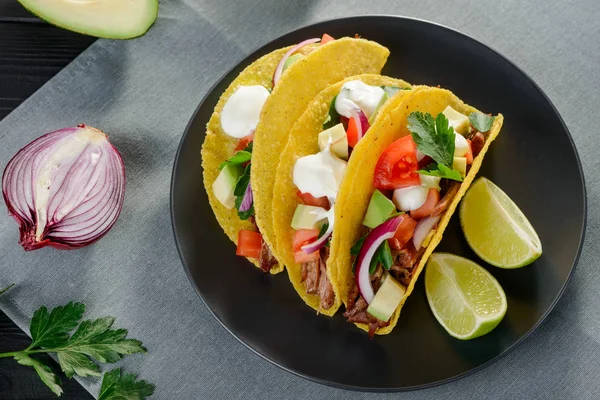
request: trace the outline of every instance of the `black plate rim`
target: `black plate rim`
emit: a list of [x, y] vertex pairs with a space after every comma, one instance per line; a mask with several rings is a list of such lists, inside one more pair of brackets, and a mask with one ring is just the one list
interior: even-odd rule
[[[242, 58], [216, 80], [201, 100], [185, 128], [180, 140], [173, 163], [170, 187], [170, 212], [172, 229], [177, 250], [183, 267], [190, 283], [210, 313], [228, 333], [249, 350], [264, 360], [287, 372], [307, 380], [328, 386], [341, 389], [364, 392], [377, 392], [382, 393], [405, 392], [435, 387], [464, 378], [484, 369], [503, 358], [524, 342], [547, 318], [559, 302], [572, 278], [580, 259], [584, 242], [588, 219], [587, 189], [580, 156], [572, 136], [562, 117], [551, 100], [538, 84], [522, 69], [507, 57], [496, 49], [456, 29], [434, 22], [419, 18], [389, 14], [365, 14], [365, 15], [336, 18], [318, 21], [289, 31], [256, 48]], [[289, 35], [313, 26], [322, 25], [342, 20], [369, 19], [372, 18], [386, 18], [423, 23], [427, 25], [433, 25], [473, 41], [491, 51], [506, 61], [526, 78], [539, 92], [548, 103], [558, 118], [568, 138], [577, 162], [583, 193], [583, 222], [576, 257], [566, 280], [555, 298], [546, 311], [527, 333], [522, 336], [502, 353], [478, 366], [452, 377], [424, 384], [404, 387], [391, 388], [387, 387], [366, 387], [341, 384], [305, 374], [278, 363], [252, 347], [235, 334], [214, 312], [195, 283], [189, 268], [185, 261], [178, 237], [175, 217], [174, 196], [177, 168], [185, 139], [201, 108], [210, 95], [223, 80], [245, 60], [249, 58], [258, 58], [266, 48], [283, 36]]]

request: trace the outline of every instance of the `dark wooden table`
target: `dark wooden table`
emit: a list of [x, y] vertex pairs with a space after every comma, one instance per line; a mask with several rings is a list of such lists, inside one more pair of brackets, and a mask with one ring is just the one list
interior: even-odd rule
[[[0, 121], [91, 44], [96, 39], [55, 28], [34, 17], [24, 10], [16, 0], [0, 0]], [[32, 368], [18, 365], [13, 359], [0, 359], [0, 399], [21, 400], [37, 400], [57, 398], [41, 381]], [[0, 353], [22, 349], [28, 346], [30, 339], [0, 310]], [[81, 400], [92, 399], [88, 392], [73, 379], [68, 379], [61, 374], [64, 392], [62, 399]], [[47, 358], [56, 372], [60, 371], [58, 365]], [[6, 216], [2, 215], [1, 223], [7, 223]], [[0, 214], [5, 213], [3, 205]]]

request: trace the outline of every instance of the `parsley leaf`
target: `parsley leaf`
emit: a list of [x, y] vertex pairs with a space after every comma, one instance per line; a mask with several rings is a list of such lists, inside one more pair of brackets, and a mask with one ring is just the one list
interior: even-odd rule
[[[81, 303], [69, 302], [68, 304], [54, 308], [49, 312], [46, 307], [42, 307], [34, 313], [30, 326], [32, 344], [23, 351], [0, 354], [0, 358], [12, 357], [20, 364], [33, 367], [45, 384], [57, 395], [62, 394], [61, 383], [56, 374], [45, 364], [41, 361], [32, 357], [32, 355], [42, 353], [55, 353], [61, 368], [67, 377], [72, 378], [75, 374], [82, 377], [93, 376], [100, 376], [100, 369], [96, 362], [105, 363], [113, 363], [118, 361], [125, 355], [147, 352], [140, 341], [133, 339], [127, 339], [127, 329], [111, 329], [114, 322], [113, 317], [106, 317], [80, 322], [86, 307]], [[129, 397], [119, 397], [123, 399], [129, 399]], [[130, 397], [135, 400], [140, 397]], [[75, 333], [69, 333], [75, 329]]]
[[463, 177], [461, 175], [459, 171], [449, 168], [442, 164], [438, 164], [432, 163], [426, 167], [426, 169], [416, 171], [420, 174], [445, 178], [461, 182], [463, 181]]
[[434, 119], [430, 113], [412, 112], [408, 118], [408, 129], [411, 131], [413, 139], [416, 144], [419, 151], [424, 154], [431, 157], [438, 163], [446, 166], [452, 169], [455, 147], [455, 134], [447, 119], [442, 112]]
[[44, 384], [49, 387], [52, 392], [58, 396], [62, 395], [63, 391], [60, 385], [61, 383], [57, 375], [45, 364], [39, 360], [30, 357], [26, 352], [22, 351], [23, 352], [18, 352], [14, 355], [14, 359], [21, 365], [33, 367]]
[[480, 112], [474, 112], [469, 115], [469, 121], [478, 131], [483, 133], [489, 131], [491, 128], [495, 119], [496, 118]]
[[224, 162], [219, 165], [219, 170], [223, 169], [225, 166], [230, 165], [238, 165], [243, 164], [251, 160], [252, 154], [253, 153], [243, 150], [237, 152], [231, 157]]
[[238, 211], [238, 215], [242, 220], [247, 220], [250, 216], [254, 215], [254, 202], [251, 206], [249, 210], [245, 211], [239, 211], [241, 205], [247, 188], [250, 184], [251, 170], [251, 164], [248, 164], [244, 172], [240, 177], [237, 182], [236, 186], [234, 190], [234, 196], [236, 196], [235, 203], [235, 207]]
[[99, 395], [98, 400], [142, 400], [150, 396], [154, 393], [154, 385], [151, 384], [144, 380], [137, 380], [135, 375], [131, 374], [127, 374], [121, 375], [121, 369], [114, 369], [105, 373], [103, 379]]
[[6, 292], [14, 286], [15, 285], [14, 283], [5, 288], [1, 290], [0, 291], [0, 295], [1, 295]]
[[340, 123], [340, 116], [337, 112], [335, 107], [335, 103], [337, 98], [337, 94], [331, 101], [327, 117], [323, 124], [323, 130], [329, 129], [330, 128]]
[[70, 302], [64, 306], [55, 307], [49, 314], [46, 307], [42, 307], [35, 312], [30, 323], [30, 331], [32, 339], [32, 344], [28, 348], [43, 347], [54, 347], [65, 343], [69, 337], [68, 333], [76, 327], [82, 317], [85, 310], [85, 305], [81, 303], [76, 303]]

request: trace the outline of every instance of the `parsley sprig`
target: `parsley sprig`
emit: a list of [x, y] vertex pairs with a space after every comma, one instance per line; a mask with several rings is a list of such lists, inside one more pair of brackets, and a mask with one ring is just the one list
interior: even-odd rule
[[[85, 304], [71, 302], [55, 308], [50, 311], [45, 307], [39, 308], [34, 314], [30, 324], [32, 344], [24, 350], [0, 354], [0, 358], [12, 357], [21, 365], [33, 367], [43, 382], [57, 395], [61, 395], [62, 391], [60, 379], [49, 366], [34, 356], [43, 353], [51, 353], [56, 355], [61, 369], [69, 379], [76, 375], [81, 377], [101, 376], [100, 369], [97, 363], [113, 363], [119, 361], [123, 356], [147, 351], [138, 340], [126, 338], [128, 332], [124, 329], [112, 329], [114, 318], [106, 317], [80, 322], [85, 311]], [[141, 400], [153, 393], [154, 386], [144, 381], [137, 381], [133, 375], [127, 374], [122, 377], [119, 369], [104, 373], [100, 400], [122, 399], [127, 400]]]
[[490, 130], [496, 117], [489, 116], [480, 112], [474, 112], [469, 115], [469, 120], [471, 124], [476, 129], [480, 132], [484, 133]]
[[408, 118], [408, 129], [412, 132], [412, 137], [420, 152], [432, 158], [437, 164], [430, 165], [424, 170], [419, 170], [418, 172], [425, 175], [429, 175], [438, 176], [459, 181], [463, 180], [459, 172], [452, 169], [455, 149], [455, 133], [447, 118], [443, 113], [439, 113], [435, 119], [430, 113], [412, 112]]

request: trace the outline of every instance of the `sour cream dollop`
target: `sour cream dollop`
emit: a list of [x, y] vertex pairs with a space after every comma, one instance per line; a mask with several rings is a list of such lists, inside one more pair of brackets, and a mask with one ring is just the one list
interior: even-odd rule
[[385, 94], [384, 90], [378, 86], [370, 86], [359, 80], [353, 80], [345, 83], [342, 88], [336, 99], [335, 107], [338, 114], [350, 118], [351, 116], [350, 109], [358, 106], [369, 119], [374, 112]]
[[226, 134], [235, 138], [242, 138], [250, 134], [257, 126], [262, 108], [270, 93], [265, 87], [258, 85], [252, 86], [242, 86], [238, 87], [226, 102], [221, 113], [221, 125]]
[[299, 158], [294, 165], [293, 174], [293, 181], [297, 188], [303, 193], [308, 193], [317, 198], [325, 196], [331, 199], [335, 199], [346, 171], [347, 162], [336, 157], [330, 150], [330, 144], [324, 150], [318, 153]]

